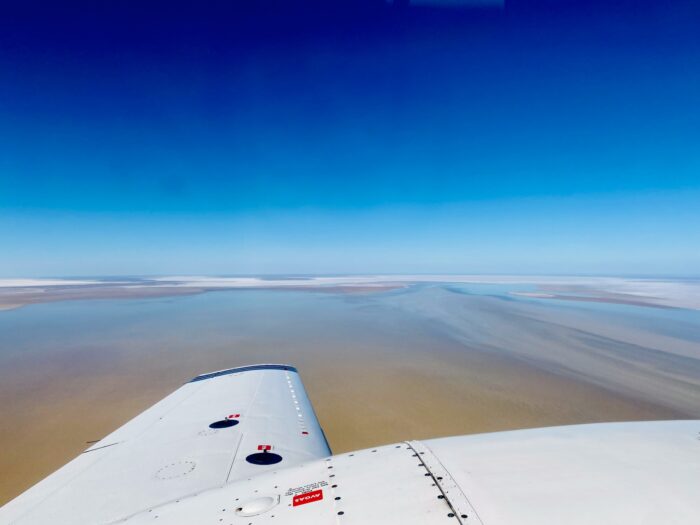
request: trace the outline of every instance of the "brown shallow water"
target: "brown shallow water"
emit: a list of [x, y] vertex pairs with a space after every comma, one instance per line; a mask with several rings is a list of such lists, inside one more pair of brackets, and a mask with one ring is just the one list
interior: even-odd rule
[[[640, 334], [634, 325], [634, 309], [623, 312], [630, 324], [610, 323], [610, 313], [540, 306], [536, 301], [519, 301], [454, 293], [438, 287], [360, 296], [309, 292], [233, 291], [186, 297], [51, 303], [0, 313], [0, 472], [0, 502], [7, 501], [84, 450], [87, 441], [96, 441], [194, 376], [206, 371], [259, 362], [282, 362], [297, 365], [333, 451], [340, 452], [399, 440], [539, 426], [599, 421], [699, 417], [700, 375], [696, 368], [699, 353], [693, 318], [659, 323], [667, 328]], [[668, 344], [670, 351], [659, 355], [658, 345]]]

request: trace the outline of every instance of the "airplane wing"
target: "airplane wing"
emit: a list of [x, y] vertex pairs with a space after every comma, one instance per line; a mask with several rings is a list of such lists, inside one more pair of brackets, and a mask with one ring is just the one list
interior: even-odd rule
[[697, 524], [700, 511], [700, 421], [674, 421], [595, 424], [545, 428], [404, 442], [332, 456], [297, 374], [291, 366], [259, 365], [206, 374], [198, 377], [97, 444], [0, 510], [0, 524], [28, 525], [45, 524], [205, 525], [276, 525], [343, 524], [422, 525], [448, 523], [471, 525]]
[[339, 455], [233, 483], [180, 502], [175, 502], [132, 516], [124, 525], [200, 525], [211, 524], [240, 525], [553, 525], [697, 525], [700, 521], [700, 421], [664, 421], [635, 423], [609, 423], [535, 429], [397, 443]]
[[30, 524], [63, 523], [110, 523], [158, 505], [265, 472], [325, 457], [331, 453], [296, 369], [290, 366], [266, 364], [224, 370], [198, 376], [155, 405], [89, 448], [75, 459], [4, 507], [0, 519], [4, 523]]

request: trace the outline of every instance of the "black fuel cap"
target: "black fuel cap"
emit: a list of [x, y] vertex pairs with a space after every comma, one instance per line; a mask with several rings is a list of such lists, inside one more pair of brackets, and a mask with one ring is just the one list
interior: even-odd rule
[[259, 453], [254, 453], [247, 456], [246, 459], [249, 463], [257, 465], [268, 465], [275, 464], [281, 462], [283, 458], [279, 455], [271, 452], [257, 452]]
[[224, 419], [211, 423], [208, 428], [216, 429], [220, 429], [233, 427], [239, 423], [239, 421], [234, 419]]

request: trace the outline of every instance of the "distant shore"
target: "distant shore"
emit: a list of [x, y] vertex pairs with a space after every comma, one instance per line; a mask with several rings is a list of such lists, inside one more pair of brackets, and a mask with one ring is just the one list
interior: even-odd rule
[[118, 280], [22, 279], [0, 279], [0, 310], [9, 310], [32, 304], [58, 301], [75, 300], [162, 297], [205, 293], [213, 291], [244, 289], [264, 289], [338, 293], [368, 293], [383, 292], [428, 283], [489, 285], [494, 284], [508, 286], [531, 285], [532, 291], [509, 290], [510, 295], [547, 300], [565, 300], [625, 304], [650, 307], [700, 309], [700, 279], [647, 279], [612, 277], [599, 277], [451, 275], [369, 275], [364, 276], [310, 277], [221, 277], [181, 276]]

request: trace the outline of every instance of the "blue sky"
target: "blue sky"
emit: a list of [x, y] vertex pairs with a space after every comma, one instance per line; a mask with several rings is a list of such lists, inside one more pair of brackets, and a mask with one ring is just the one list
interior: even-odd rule
[[613, 10], [601, 2], [510, 2], [508, 10], [417, 8], [401, 10], [379, 1], [269, 3], [262, 9], [238, 2], [208, 2], [198, 6], [158, 1], [129, 9], [113, 4], [22, 5], [0, 19], [0, 276], [45, 276], [186, 273], [316, 273], [419, 272], [695, 274], [700, 266], [700, 105], [697, 100], [700, 89], [700, 9], [689, 2], [622, 4]]

